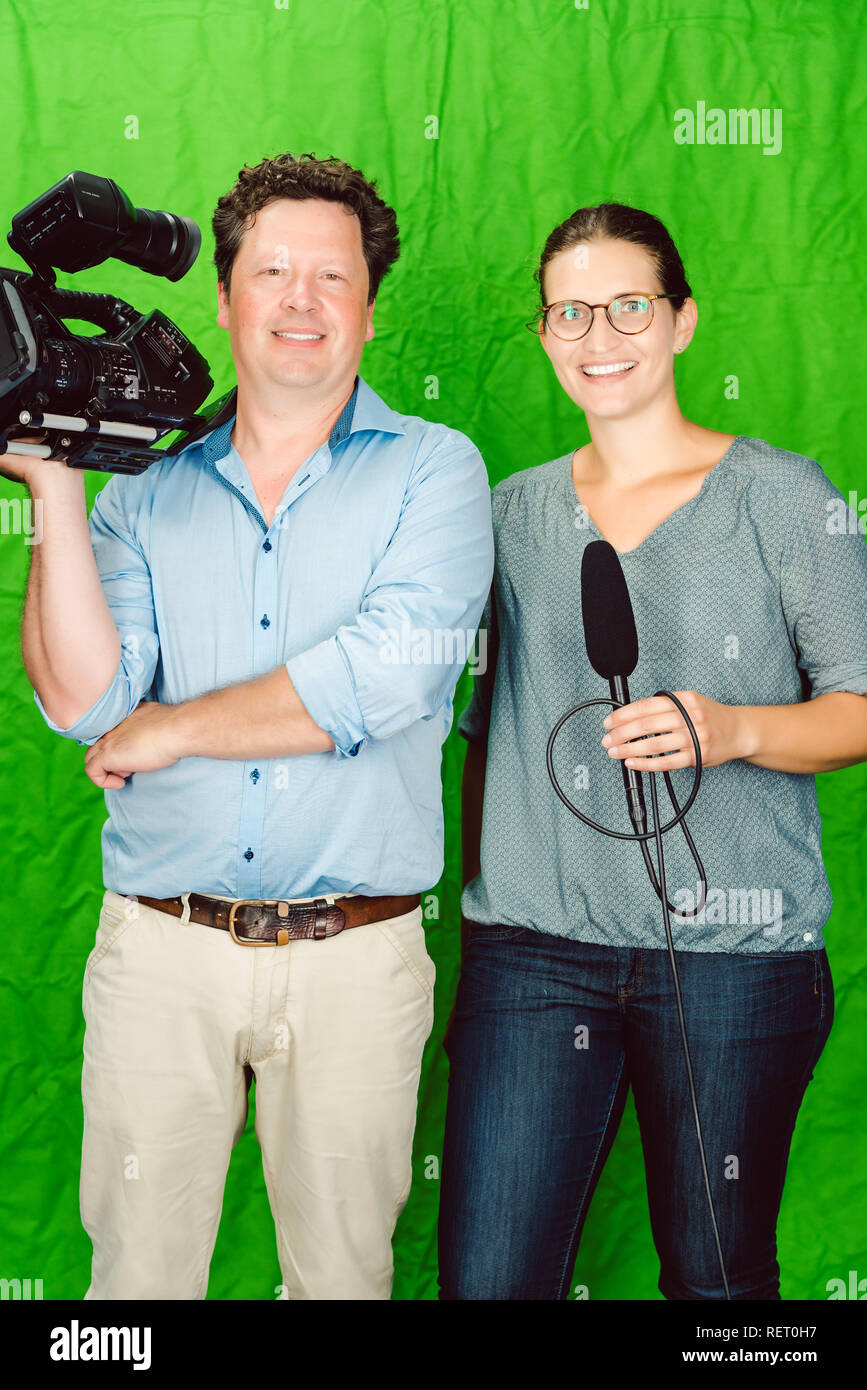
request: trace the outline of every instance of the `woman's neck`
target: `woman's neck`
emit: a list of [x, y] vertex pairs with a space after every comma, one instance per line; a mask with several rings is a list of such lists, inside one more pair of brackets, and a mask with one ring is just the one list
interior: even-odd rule
[[591, 442], [582, 449], [577, 471], [586, 482], [610, 483], [613, 487], [627, 489], [655, 477], [681, 471], [687, 472], [713, 462], [724, 450], [728, 437], [721, 432], [708, 429], [688, 420], [675, 405], [674, 412], [658, 412], [649, 419], [647, 414], [624, 420], [590, 416]]

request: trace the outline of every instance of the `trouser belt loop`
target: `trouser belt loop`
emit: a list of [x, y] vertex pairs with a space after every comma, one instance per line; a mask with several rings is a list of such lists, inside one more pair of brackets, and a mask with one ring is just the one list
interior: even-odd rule
[[314, 939], [320, 940], [326, 936], [327, 916], [329, 904], [325, 897], [315, 898], [315, 905], [317, 910], [314, 929]]

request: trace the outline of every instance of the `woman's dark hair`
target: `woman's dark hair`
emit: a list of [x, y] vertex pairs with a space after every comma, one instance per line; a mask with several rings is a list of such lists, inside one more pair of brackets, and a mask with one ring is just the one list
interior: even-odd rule
[[542, 304], [546, 303], [544, 291], [544, 273], [546, 265], [558, 253], [575, 245], [604, 238], [628, 241], [645, 249], [654, 262], [664, 292], [678, 297], [669, 301], [673, 311], [679, 310], [691, 292], [680, 255], [663, 223], [651, 213], [618, 203], [603, 203], [597, 206], [580, 208], [551, 232], [546, 241], [535, 277], [538, 283]]
[[360, 220], [363, 252], [369, 271], [368, 305], [374, 299], [384, 276], [398, 258], [400, 245], [395, 212], [377, 195], [375, 181], [365, 179], [361, 172], [333, 156], [319, 160], [310, 152], [296, 157], [288, 152], [273, 159], [265, 158], [255, 167], [244, 165], [233, 188], [219, 199], [212, 221], [215, 243], [214, 266], [228, 296], [232, 266], [246, 232], [254, 224], [256, 213], [273, 200], [280, 198], [303, 200], [314, 198], [345, 204]]

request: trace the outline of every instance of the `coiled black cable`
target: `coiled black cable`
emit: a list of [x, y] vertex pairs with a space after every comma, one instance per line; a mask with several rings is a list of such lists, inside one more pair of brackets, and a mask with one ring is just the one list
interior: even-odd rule
[[[658, 774], [651, 772], [651, 797], [653, 812], [653, 827], [649, 831], [639, 827], [632, 833], [613, 830], [594, 821], [573, 805], [560, 786], [553, 768], [553, 748], [556, 737], [567, 720], [588, 707], [601, 704], [621, 709], [625, 702], [610, 698], [599, 698], [583, 702], [563, 715], [554, 728], [548, 740], [546, 759], [549, 777], [557, 794], [566, 807], [585, 824], [610, 837], [638, 841], [651, 882], [663, 905], [663, 915], [688, 1082], [704, 1181], [716, 1249], [726, 1300], [731, 1298], [711, 1190], [695, 1089], [669, 914], [672, 910], [679, 916], [693, 916], [701, 910], [706, 902], [707, 882], [705, 871], [684, 818], [695, 799], [700, 783], [702, 771], [701, 747], [692, 722], [683, 705], [670, 691], [656, 691], [654, 696], [666, 696], [680, 710], [688, 728], [695, 752], [695, 776], [689, 796], [682, 809], [678, 804], [668, 770], [663, 771], [668, 794], [677, 815], [665, 825], [660, 827], [656, 778]], [[662, 836], [677, 824], [681, 826], [700, 876], [701, 894], [695, 909], [682, 913], [668, 902], [666, 884]], [[659, 874], [658, 882], [646, 842], [652, 837], [656, 840]]]

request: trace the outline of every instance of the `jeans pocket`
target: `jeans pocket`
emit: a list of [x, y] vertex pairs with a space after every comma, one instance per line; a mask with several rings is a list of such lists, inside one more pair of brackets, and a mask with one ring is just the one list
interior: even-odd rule
[[436, 967], [426, 948], [425, 933], [422, 921], [422, 910], [420, 906], [401, 916], [380, 921], [373, 924], [396, 953], [405, 967], [428, 998], [432, 998], [436, 975]]
[[467, 918], [467, 923], [470, 941], [510, 941], [525, 934], [528, 930], [526, 927], [508, 924], [487, 924], [475, 923]]

